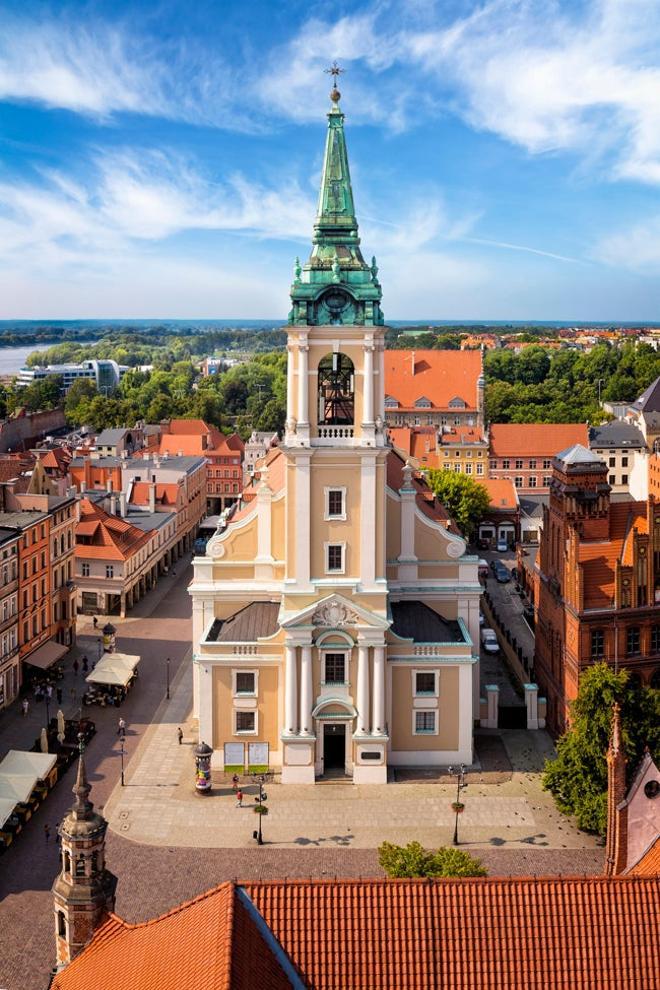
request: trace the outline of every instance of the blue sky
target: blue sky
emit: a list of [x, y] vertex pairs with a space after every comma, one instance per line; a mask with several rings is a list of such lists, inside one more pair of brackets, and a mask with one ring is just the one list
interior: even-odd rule
[[493, 319], [660, 320], [660, 0], [385, 0], [321, 3], [290, 0], [127, 2], [0, 2], [0, 318], [182, 317], [284, 317], [294, 258], [308, 252], [324, 138], [329, 80], [322, 71], [335, 57], [346, 70], [340, 81], [356, 201], [365, 255], [376, 253], [381, 270], [385, 316], [394, 319]]

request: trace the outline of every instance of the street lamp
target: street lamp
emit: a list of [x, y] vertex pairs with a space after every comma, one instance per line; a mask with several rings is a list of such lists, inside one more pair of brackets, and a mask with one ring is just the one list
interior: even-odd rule
[[452, 809], [455, 813], [455, 826], [453, 838], [453, 845], [459, 845], [458, 834], [458, 823], [459, 815], [464, 809], [464, 805], [460, 800], [460, 796], [461, 790], [468, 786], [465, 780], [465, 767], [463, 763], [459, 767], [449, 766], [448, 770], [449, 776], [455, 776], [457, 781], [457, 787], [456, 800], [452, 804]]
[[120, 741], [120, 747], [121, 769], [121, 787], [125, 786], [124, 767], [124, 757], [125, 753], [124, 746], [124, 738], [122, 737]]
[[169, 700], [170, 698], [170, 660], [169, 656], [166, 660], [166, 699]]
[[259, 785], [259, 796], [258, 801], [253, 810], [259, 815], [259, 828], [253, 831], [253, 837], [259, 846], [263, 844], [262, 825], [262, 817], [268, 814], [268, 809], [264, 802], [267, 800], [267, 795], [264, 790], [265, 783], [269, 778], [269, 774], [252, 775], [253, 781]]

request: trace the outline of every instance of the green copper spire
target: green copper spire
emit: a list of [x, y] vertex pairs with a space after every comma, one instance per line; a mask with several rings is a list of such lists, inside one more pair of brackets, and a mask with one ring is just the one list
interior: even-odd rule
[[374, 258], [371, 266], [366, 263], [361, 253], [344, 130], [344, 115], [339, 105], [341, 95], [336, 84], [337, 75], [342, 71], [335, 63], [329, 71], [335, 79], [330, 96], [332, 105], [328, 115], [328, 127], [320, 192], [310, 257], [301, 270], [296, 266], [295, 279], [291, 289], [292, 307], [288, 323], [298, 325], [382, 325], [383, 319], [380, 308], [381, 288], [377, 278], [378, 269]]

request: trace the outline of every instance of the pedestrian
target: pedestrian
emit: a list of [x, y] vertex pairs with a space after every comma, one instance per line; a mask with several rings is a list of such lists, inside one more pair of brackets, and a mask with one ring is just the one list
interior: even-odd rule
[[45, 839], [46, 843], [48, 843], [50, 838], [50, 828], [48, 824], [44, 824], [44, 831]]
[[77, 658], [75, 658], [72, 665], [74, 673], [76, 676], [78, 673], [79, 667], [79, 663]]
[[122, 716], [118, 721], [118, 727], [117, 734], [123, 739], [126, 733], [126, 723]]
[[88, 659], [86, 655], [82, 657], [82, 667], [83, 673], [87, 673], [88, 671]]
[[63, 692], [61, 687], [56, 688], [56, 694], [58, 706], [62, 704], [63, 696]]
[[25, 698], [22, 703], [22, 711], [23, 717], [27, 717], [27, 716], [29, 712], [29, 702], [27, 698]]
[[181, 745], [183, 740], [183, 733], [182, 729], [178, 726], [177, 733], [178, 741], [179, 745]]
[[235, 793], [238, 789], [239, 782], [239, 778], [237, 774], [234, 774], [232, 778], [232, 789], [233, 789]]
[[243, 795], [243, 794], [242, 790], [238, 789], [236, 793], [237, 802], [236, 807], [242, 807]]
[[93, 619], [93, 627], [96, 631], [98, 624], [98, 620], [96, 616], [94, 616]]
[[46, 694], [49, 701], [52, 700], [52, 696], [53, 690], [52, 685], [48, 684], [46, 690]]

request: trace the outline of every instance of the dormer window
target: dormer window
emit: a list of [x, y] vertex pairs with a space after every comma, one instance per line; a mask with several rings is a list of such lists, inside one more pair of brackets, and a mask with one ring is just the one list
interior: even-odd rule
[[385, 403], [385, 408], [399, 408], [399, 403], [397, 399], [393, 397], [386, 395], [384, 405]]
[[422, 396], [415, 401], [415, 408], [432, 408], [432, 402], [426, 397]]
[[466, 408], [466, 402], [460, 397], [456, 396], [450, 400], [449, 404], [449, 408], [459, 408], [463, 409]]

